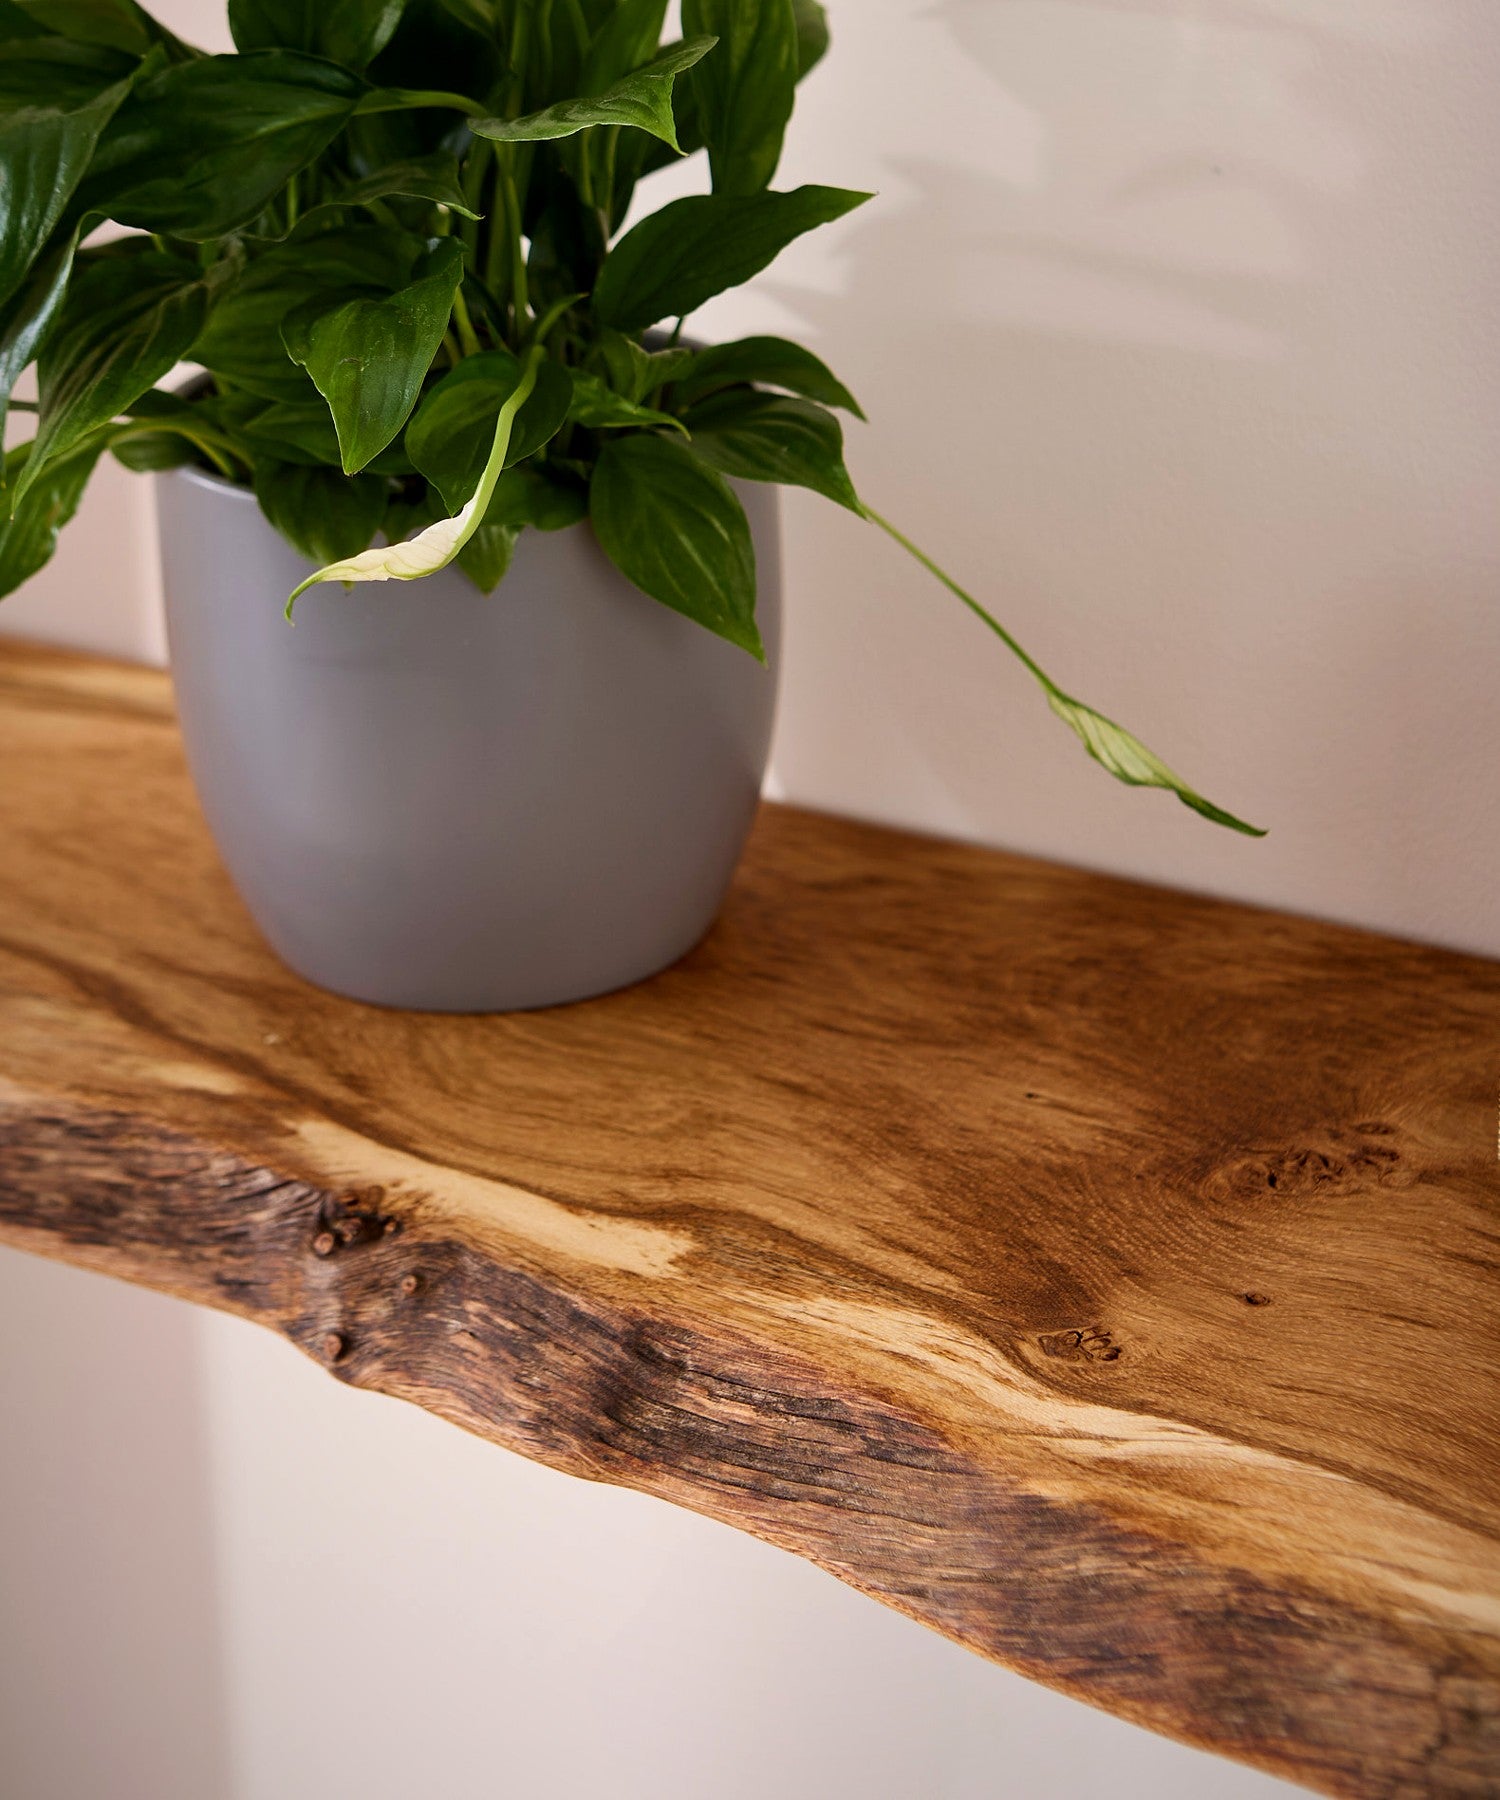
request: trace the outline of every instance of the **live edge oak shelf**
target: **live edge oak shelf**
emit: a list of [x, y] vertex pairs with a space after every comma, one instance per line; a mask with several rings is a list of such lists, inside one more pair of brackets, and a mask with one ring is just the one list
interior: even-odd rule
[[257, 939], [216, 860], [189, 787], [162, 675], [12, 644], [0, 654], [0, 1238], [269, 1324], [346, 1382], [402, 1397], [555, 1468], [652, 1492], [765, 1537], [981, 1653], [1118, 1714], [1337, 1795], [1500, 1795], [1500, 964], [858, 824], [767, 807], [723, 922], [688, 961], [635, 991], [543, 1014], [481, 1018], [396, 1015], [329, 998], [286, 973]]

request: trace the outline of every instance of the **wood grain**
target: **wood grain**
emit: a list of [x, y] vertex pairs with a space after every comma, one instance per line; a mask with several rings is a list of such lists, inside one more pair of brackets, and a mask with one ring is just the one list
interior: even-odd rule
[[382, 1013], [315, 993], [279, 967], [256, 938], [215, 859], [187, 785], [163, 677], [12, 645], [0, 662], [0, 1237], [263, 1321], [350, 1382], [403, 1397], [554, 1467], [647, 1490], [758, 1533], [983, 1653], [1122, 1715], [1339, 1795], [1500, 1795], [1500, 1179], [1500, 965], [978, 850], [768, 807], [722, 924], [694, 957], [636, 991], [545, 1014], [465, 1020]]

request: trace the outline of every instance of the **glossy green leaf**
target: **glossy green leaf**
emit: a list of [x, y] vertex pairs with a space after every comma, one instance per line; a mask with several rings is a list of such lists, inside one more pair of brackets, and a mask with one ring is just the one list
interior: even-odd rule
[[438, 151], [427, 156], [388, 166], [338, 191], [329, 204], [336, 207], [361, 206], [383, 199], [400, 196], [426, 200], [474, 221], [483, 216], [468, 205], [461, 184], [457, 159], [451, 151]]
[[634, 127], [676, 148], [678, 144], [672, 106], [673, 86], [680, 75], [697, 64], [715, 46], [712, 38], [697, 38], [677, 46], [597, 96], [562, 101], [515, 121], [493, 118], [474, 121], [470, 128], [476, 135], [499, 142], [526, 142], [565, 139], [592, 127]]
[[794, 106], [798, 67], [798, 38], [791, 0], [682, 0], [684, 31], [718, 37], [719, 49], [691, 77], [698, 124], [709, 153], [714, 192], [743, 196], [758, 193], [770, 184], [780, 160], [785, 131]]
[[392, 38], [405, 8], [405, 0], [228, 0], [229, 21], [236, 46], [241, 52], [286, 48], [326, 58], [354, 70], [363, 70]]
[[755, 621], [756, 575], [754, 547], [744, 509], [723, 478], [681, 441], [647, 433], [606, 439], [589, 490], [591, 515], [598, 540], [612, 562], [637, 588], [763, 660], [765, 653]]
[[348, 477], [335, 468], [281, 464], [265, 460], [255, 467], [254, 490], [265, 517], [301, 554], [320, 564], [356, 555], [370, 544], [385, 518], [387, 491], [384, 479], [367, 475]]
[[851, 393], [815, 355], [798, 345], [776, 337], [762, 335], [698, 351], [676, 381], [675, 402], [688, 406], [721, 390], [738, 385], [751, 384], [783, 389], [826, 406], [840, 407], [862, 420], [866, 417]]
[[51, 237], [82, 180], [101, 135], [129, 93], [129, 81], [116, 84], [73, 110], [44, 107], [13, 112], [0, 125], [0, 306], [10, 299], [27, 279], [33, 263]]
[[680, 380], [695, 365], [696, 353], [684, 347], [652, 352], [628, 335], [607, 329], [600, 334], [595, 353], [598, 366], [602, 369], [615, 392], [637, 402], [643, 402], [661, 389]]
[[361, 99], [355, 109], [357, 119], [393, 114], [442, 111], [454, 111], [472, 120], [485, 117], [485, 108], [465, 93], [443, 90], [382, 87], [370, 89]]
[[292, 225], [254, 235], [255, 244], [318, 243], [332, 224], [347, 210], [368, 208], [379, 216], [383, 210], [381, 203], [393, 199], [423, 200], [473, 221], [482, 216], [470, 208], [460, 182], [457, 160], [451, 151], [440, 151], [383, 168], [341, 187], [327, 199], [312, 206]]
[[765, 268], [795, 239], [856, 209], [872, 195], [820, 186], [805, 186], [786, 193], [695, 196], [676, 201], [638, 223], [609, 253], [595, 290], [595, 311], [601, 323], [628, 332], [640, 331], [663, 320], [690, 314], [710, 299], [745, 282]]
[[[109, 447], [116, 460], [135, 473], [152, 473], [190, 465], [199, 460], [199, 446], [193, 426], [193, 408], [178, 397], [151, 390], [132, 408], [130, 421], [111, 434]], [[163, 401], [162, 413], [158, 415], [155, 407], [141, 402]]]
[[210, 462], [219, 473], [233, 478], [246, 472], [248, 464], [222, 426], [218, 399], [191, 399], [183, 393], [152, 388], [126, 409], [127, 420], [112, 429], [109, 448], [118, 461], [134, 471], [147, 472], [177, 467], [201, 460]]
[[[373, 85], [384, 90], [464, 96], [479, 117], [497, 109], [481, 102], [498, 99], [508, 83], [507, 47], [510, 35], [512, 0], [505, 0], [503, 23], [490, 7], [488, 24], [476, 17], [465, 23], [441, 0], [410, 0], [392, 40], [365, 72]], [[381, 149], [369, 148], [366, 125], [357, 126], [351, 137], [358, 151], [360, 172], [401, 157], [425, 153], [449, 143], [454, 119], [429, 110], [386, 121], [368, 121], [380, 125]]]
[[651, 61], [658, 51], [667, 9], [667, 0], [621, 0], [587, 44], [579, 74], [579, 94], [594, 97]]
[[451, 318], [454, 298], [464, 273], [463, 250], [459, 243], [445, 239], [432, 254], [430, 267], [408, 286], [384, 299], [357, 298], [303, 323], [290, 319], [282, 330], [291, 359], [303, 365], [328, 403], [337, 429], [345, 474], [357, 473], [394, 440], [411, 415]]
[[830, 46], [830, 32], [826, 8], [817, 0], [792, 0], [798, 43], [798, 81], [803, 80], [827, 53]]
[[1044, 692], [1054, 713], [1078, 736], [1091, 756], [1126, 785], [1157, 787], [1174, 792], [1182, 803], [1212, 822], [1249, 836], [1261, 837], [1267, 834], [1214, 804], [1191, 787], [1130, 732], [1064, 692], [995, 617], [917, 545], [872, 508], [861, 507], [864, 516], [896, 542], [981, 620], [1024, 666]]
[[54, 458], [68, 454], [96, 429], [120, 415], [188, 355], [201, 330], [208, 304], [208, 287], [191, 264], [149, 249], [135, 255], [107, 257], [79, 269], [39, 361], [39, 427], [31, 460], [13, 486], [18, 498]]
[[160, 234], [206, 241], [252, 222], [295, 174], [320, 154], [352, 117], [365, 88], [359, 77], [330, 63], [297, 52], [277, 50], [208, 58], [172, 65], [143, 80], [111, 121], [80, 191], [80, 203], [122, 223]]
[[108, 88], [131, 81], [140, 66], [138, 58], [125, 53], [56, 36], [0, 41], [0, 118], [25, 109], [75, 110], [98, 98]]
[[506, 468], [499, 479], [485, 517], [486, 524], [501, 525], [517, 530], [530, 527], [550, 533], [566, 529], [583, 521], [588, 515], [588, 496], [586, 488], [575, 482], [552, 474], [531, 463], [522, 462]]
[[456, 19], [477, 33], [490, 35], [495, 29], [498, 14], [493, 0], [438, 0], [438, 4]]
[[505, 466], [516, 421], [534, 389], [541, 362], [541, 352], [534, 348], [520, 366], [518, 382], [502, 407], [494, 429], [489, 455], [479, 485], [467, 505], [453, 518], [436, 520], [412, 539], [372, 549], [328, 565], [303, 582], [288, 599], [287, 610], [289, 619], [299, 597], [315, 585], [333, 581], [348, 583], [420, 580], [454, 563], [485, 524], [487, 513]]
[[[77, 232], [62, 236], [39, 258], [21, 288], [0, 310], [0, 446], [3, 442], [4, 429], [11, 396], [22, 372], [36, 358], [60, 312], [73, 265], [77, 241]], [[0, 486], [5, 485], [5, 456], [0, 449]]]
[[258, 255], [212, 306], [207, 326], [195, 349], [195, 360], [226, 381], [265, 399], [307, 403], [317, 394], [305, 371], [292, 361], [282, 339], [282, 322], [319, 299], [325, 307], [358, 297], [380, 298], [409, 282], [424, 246], [419, 238], [388, 227], [360, 223], [309, 241], [293, 240]]
[[459, 550], [455, 561], [482, 594], [490, 594], [500, 586], [511, 565], [521, 533], [518, 528], [486, 522], [480, 525], [467, 544]]
[[[466, 358], [427, 393], [406, 434], [406, 449], [416, 467], [439, 489], [450, 508], [457, 510], [471, 498], [482, 476], [493, 439], [496, 419], [519, 380], [520, 364], [508, 351], [493, 351]], [[567, 419], [574, 391], [570, 372], [554, 361], [542, 361], [536, 369], [533, 387], [509, 437], [505, 467], [523, 461], [551, 442]]]
[[313, 466], [324, 465], [337, 469], [342, 462], [337, 433], [328, 405], [309, 385], [310, 401], [277, 401], [262, 405], [244, 415], [238, 424], [238, 434], [258, 460]]
[[47, 27], [37, 22], [14, 0], [0, 0], [0, 43], [6, 43], [25, 38], [47, 35]]
[[666, 427], [681, 433], [685, 430], [683, 423], [672, 415], [647, 407], [615, 391], [597, 376], [581, 371], [573, 375], [573, 394], [569, 417], [574, 422], [592, 430]]
[[806, 487], [863, 517], [861, 506], [845, 466], [841, 425], [831, 412], [804, 399], [737, 389], [714, 396], [688, 411], [684, 420], [698, 455], [723, 473], [734, 478]]
[[[51, 461], [39, 477], [27, 483], [27, 491], [11, 516], [0, 506], [0, 598], [14, 592], [42, 568], [53, 556], [61, 529], [73, 518], [90, 477], [109, 440], [110, 432], [105, 428], [79, 443], [68, 454]], [[17, 489], [31, 470], [34, 445], [25, 444], [10, 453], [13, 484]]]
[[[261, 402], [237, 415], [235, 431], [254, 459], [310, 466], [324, 465], [338, 470], [342, 461], [335, 425], [327, 404], [309, 382], [306, 387], [310, 400]], [[366, 471], [374, 475], [404, 475], [416, 472], [398, 439], [373, 458]]]
[[142, 56], [157, 42], [176, 42], [135, 0], [16, 0], [16, 8], [47, 32], [70, 38], [78, 42], [102, 46]]

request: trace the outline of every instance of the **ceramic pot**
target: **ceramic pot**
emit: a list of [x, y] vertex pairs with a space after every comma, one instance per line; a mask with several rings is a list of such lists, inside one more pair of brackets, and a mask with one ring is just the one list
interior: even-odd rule
[[484, 596], [456, 568], [423, 582], [316, 587], [299, 600], [294, 628], [281, 615], [286, 596], [312, 569], [266, 522], [250, 492], [190, 469], [157, 476], [171, 668], [189, 762], [206, 817], [233, 880], [264, 935], [288, 966], [318, 985], [373, 1004], [441, 1011], [508, 1011], [571, 1002], [644, 979], [682, 957], [706, 934], [723, 901], [755, 815], [774, 721], [781, 606], [778, 508], [773, 487], [742, 487], [759, 559], [759, 618], [770, 668], [632, 588], [604, 557], [587, 523], [556, 534], [524, 533], [503, 586]]

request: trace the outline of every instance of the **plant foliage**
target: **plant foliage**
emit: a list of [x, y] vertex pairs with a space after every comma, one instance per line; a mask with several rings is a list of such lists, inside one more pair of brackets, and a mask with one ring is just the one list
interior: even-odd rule
[[[44, 565], [104, 451], [143, 471], [193, 463], [252, 489], [271, 524], [320, 568], [308, 581], [416, 580], [456, 561], [486, 592], [502, 580], [521, 532], [591, 524], [605, 553], [637, 587], [758, 657], [755, 552], [733, 480], [803, 485], [889, 532], [1003, 637], [1091, 753], [1122, 781], [1166, 787], [1212, 820], [1250, 830], [1191, 790], [1136, 739], [1063, 693], [971, 596], [861, 501], [846, 469], [839, 412], [862, 417], [850, 391], [807, 349], [769, 336], [697, 350], [679, 341], [684, 317], [754, 276], [803, 234], [847, 215], [870, 196], [833, 187], [773, 187], [798, 85], [828, 48], [827, 18], [817, 0], [682, 0], [683, 40], [663, 44], [668, 0], [228, 0], [235, 54], [208, 56], [179, 41], [134, 0], [0, 0], [0, 424], [22, 372], [37, 367], [36, 436], [0, 463], [0, 595]], [[626, 224], [638, 184], [682, 155], [702, 154], [709, 189]], [[157, 387], [183, 361], [206, 369], [209, 379], [182, 392]]]

